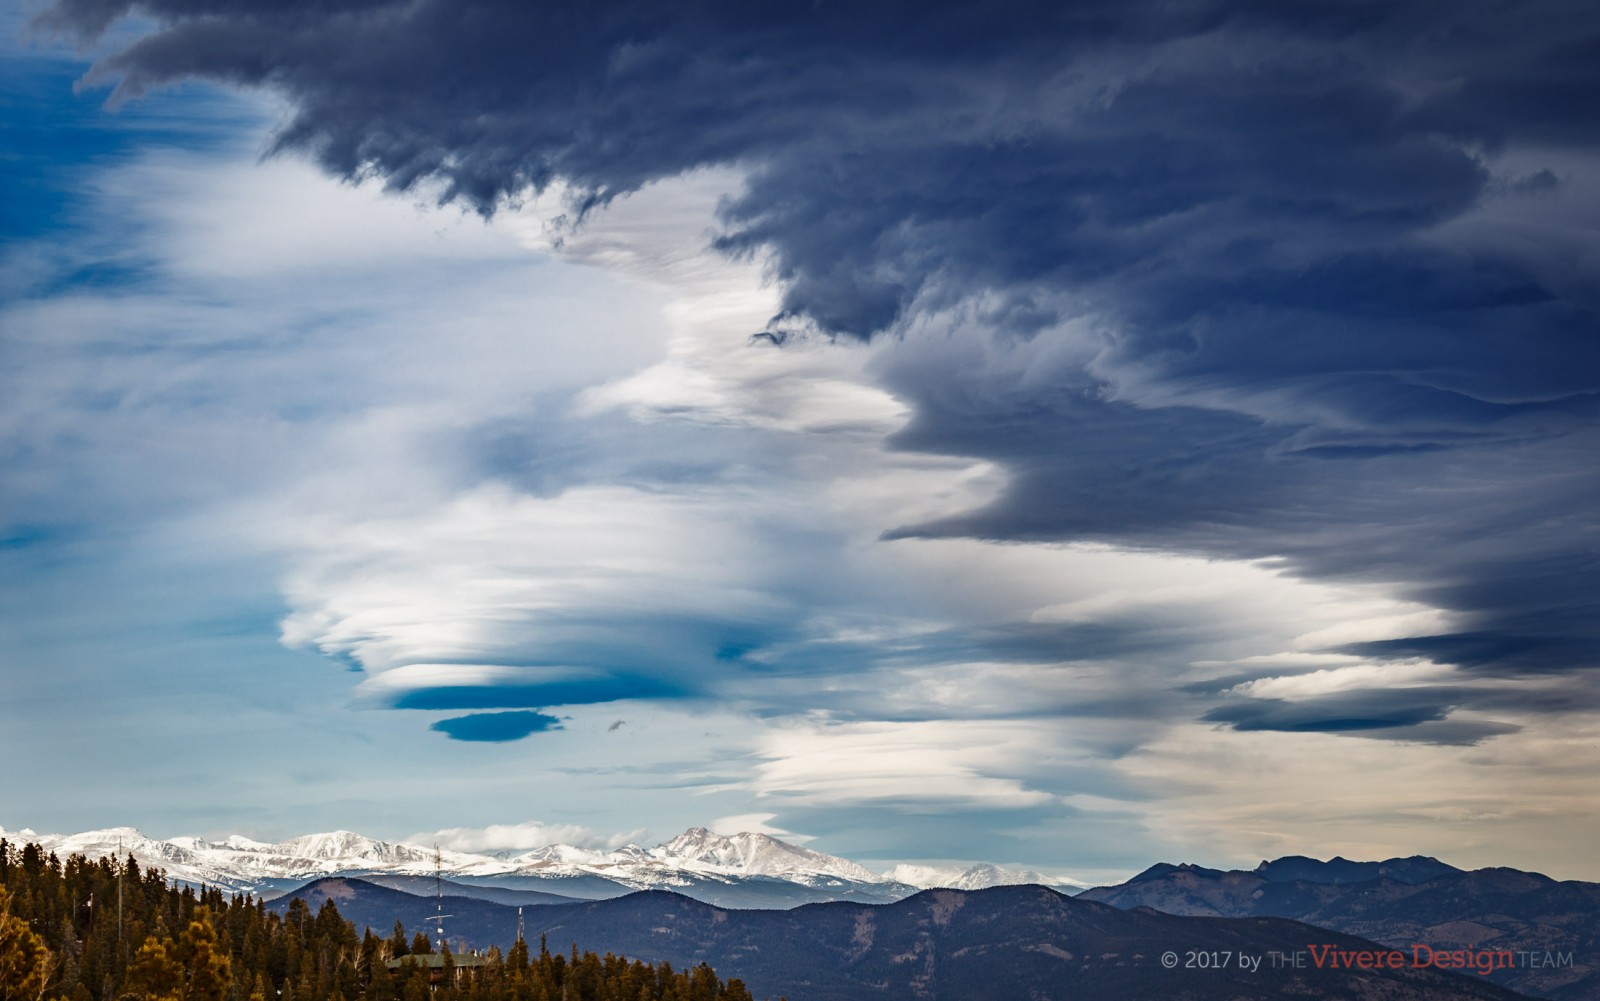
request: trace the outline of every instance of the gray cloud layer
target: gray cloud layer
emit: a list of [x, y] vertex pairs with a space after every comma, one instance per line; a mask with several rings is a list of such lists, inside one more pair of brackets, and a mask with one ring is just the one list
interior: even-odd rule
[[[698, 166], [733, 163], [747, 172], [746, 188], [723, 206], [723, 250], [768, 255], [785, 292], [773, 336], [814, 329], [836, 337], [904, 336], [912, 348], [886, 355], [879, 376], [915, 413], [897, 447], [996, 460], [1013, 479], [992, 506], [890, 535], [1096, 541], [1221, 557], [1285, 557], [1296, 572], [1321, 579], [1398, 584], [1409, 597], [1459, 613], [1459, 632], [1363, 645], [1370, 658], [1431, 657], [1489, 677], [1593, 668], [1600, 645], [1600, 535], [1595, 514], [1600, 446], [1600, 259], [1591, 250], [1600, 201], [1592, 110], [1600, 101], [1600, 22], [1588, 4], [965, 4], [500, 4], [158, 0], [138, 5], [158, 26], [99, 66], [126, 97], [189, 76], [280, 91], [294, 109], [278, 140], [344, 177], [377, 174], [399, 190], [429, 179], [483, 212], [560, 178], [578, 189], [577, 212]], [[1375, 712], [1368, 696], [1286, 716], [1264, 706], [1219, 710], [1210, 718], [1244, 728], [1383, 729], [1438, 722], [1451, 707], [1478, 705], [1476, 690], [1437, 690]], [[44, 17], [54, 27], [93, 36], [134, 8], [118, 0], [61, 0]]]

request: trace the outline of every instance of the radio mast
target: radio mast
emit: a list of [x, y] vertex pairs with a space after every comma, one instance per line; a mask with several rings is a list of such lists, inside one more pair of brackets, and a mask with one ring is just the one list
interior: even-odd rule
[[436, 843], [435, 848], [436, 904], [436, 913], [434, 917], [429, 919], [436, 924], [436, 950], [442, 954], [445, 940], [443, 932], [444, 919], [453, 916], [444, 914], [442, 910], [442, 857], [440, 851]]

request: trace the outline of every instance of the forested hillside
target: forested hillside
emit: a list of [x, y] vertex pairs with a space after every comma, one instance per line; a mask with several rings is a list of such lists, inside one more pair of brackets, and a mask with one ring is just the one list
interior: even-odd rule
[[399, 924], [388, 938], [358, 933], [330, 899], [315, 913], [298, 900], [280, 917], [251, 897], [171, 887], [159, 870], [141, 871], [136, 862], [47, 855], [36, 845], [16, 846], [0, 839], [0, 1001], [696, 1001], [753, 1001], [740, 980], [722, 982], [707, 965], [681, 971], [593, 953], [532, 951], [520, 941], [503, 955], [492, 948], [485, 957], [453, 957], [446, 948], [435, 956], [425, 934], [409, 936]]

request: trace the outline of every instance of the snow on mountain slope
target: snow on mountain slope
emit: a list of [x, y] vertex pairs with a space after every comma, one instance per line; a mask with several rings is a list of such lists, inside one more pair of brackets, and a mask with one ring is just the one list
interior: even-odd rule
[[33, 841], [62, 858], [77, 852], [93, 858], [127, 853], [146, 868], [160, 867], [175, 881], [215, 886], [231, 892], [266, 892], [331, 874], [434, 875], [436, 864], [444, 877], [528, 882], [601, 878], [628, 889], [674, 889], [694, 895], [696, 888], [795, 884], [828, 898], [897, 899], [925, 886], [951, 886], [967, 889], [1023, 882], [1056, 882], [1038, 874], [978, 866], [966, 871], [900, 866], [883, 876], [851, 861], [750, 832], [721, 836], [697, 826], [651, 849], [631, 844], [610, 852], [556, 844], [516, 854], [475, 854], [374, 839], [347, 831], [312, 834], [272, 844], [234, 836], [215, 842], [188, 836], [163, 840], [149, 838], [130, 826], [68, 835], [0, 831], [0, 835], [16, 843]]
[[698, 827], [649, 850], [633, 844], [608, 852], [557, 844], [526, 852], [511, 859], [514, 875], [554, 877], [600, 876], [633, 889], [673, 889], [692, 894], [696, 885], [715, 884], [727, 885], [753, 879], [775, 879], [813, 888], [879, 887], [892, 892], [896, 884], [853, 862], [787, 844], [764, 835], [745, 833], [724, 838]]
[[984, 863], [969, 867], [899, 864], [886, 871], [883, 877], [923, 889], [944, 888], [975, 890], [996, 886], [1036, 884], [1075, 891], [1084, 888], [1085, 884], [1063, 877], [1053, 877], [1036, 871], [1010, 869]]
[[706, 866], [712, 872], [768, 876], [805, 881], [830, 878], [865, 883], [885, 882], [885, 878], [853, 862], [790, 844], [763, 834], [745, 832], [727, 836], [719, 836], [702, 827], [693, 828], [650, 851], [652, 857], [676, 863], [684, 868]]
[[525, 867], [552, 865], [567, 865], [577, 867], [599, 865], [621, 861], [624, 854], [632, 851], [642, 854], [643, 850], [631, 845], [614, 852], [607, 852], [561, 844], [554, 844], [531, 850], [515, 856], [510, 861], [517, 865]]

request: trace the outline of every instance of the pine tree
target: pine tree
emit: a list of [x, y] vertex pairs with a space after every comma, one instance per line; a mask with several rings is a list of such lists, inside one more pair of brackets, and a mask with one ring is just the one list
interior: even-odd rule
[[398, 959], [410, 953], [404, 927], [400, 920], [396, 920], [392, 934], [386, 941], [388, 959]]
[[177, 950], [172, 939], [157, 939], [152, 937], [146, 940], [136, 954], [128, 973], [126, 989], [143, 1001], [183, 1001], [184, 983], [184, 969], [172, 954]]
[[232, 981], [230, 957], [219, 947], [218, 937], [207, 908], [199, 908], [183, 934], [179, 952], [185, 958], [187, 989], [185, 1001], [224, 1001]]
[[[47, 987], [51, 968], [51, 958], [43, 940], [30, 929], [25, 921], [11, 913], [11, 895], [0, 885], [0, 1001], [35, 1001], [42, 997]], [[9, 854], [9, 845], [0, 853], [0, 857]]]

